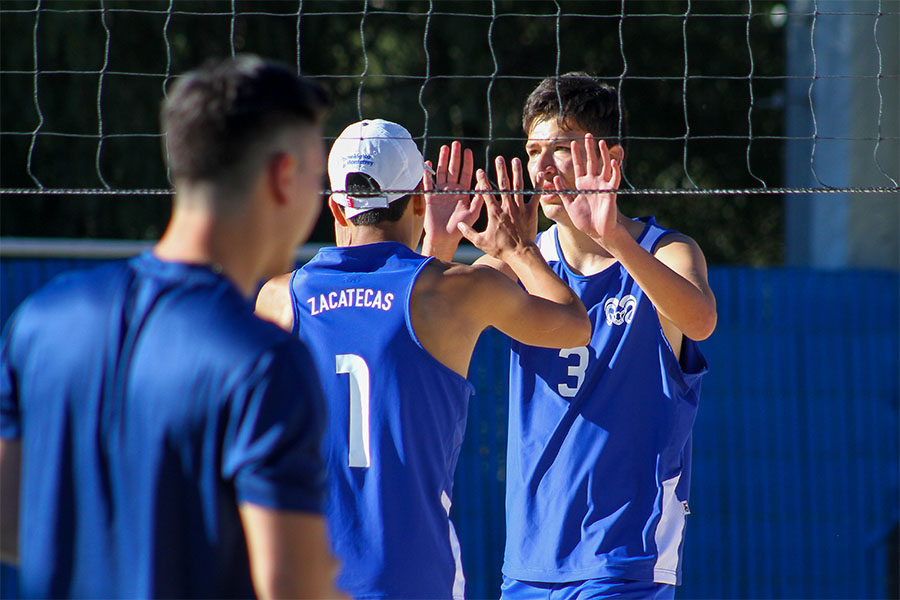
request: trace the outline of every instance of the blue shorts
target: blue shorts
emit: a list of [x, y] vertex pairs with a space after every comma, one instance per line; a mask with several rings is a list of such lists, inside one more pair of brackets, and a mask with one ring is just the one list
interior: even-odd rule
[[501, 588], [501, 600], [584, 600], [598, 598], [616, 598], [640, 600], [674, 600], [675, 589], [674, 585], [615, 578], [607, 578], [573, 582], [551, 583], [530, 582], [518, 581], [504, 576]]

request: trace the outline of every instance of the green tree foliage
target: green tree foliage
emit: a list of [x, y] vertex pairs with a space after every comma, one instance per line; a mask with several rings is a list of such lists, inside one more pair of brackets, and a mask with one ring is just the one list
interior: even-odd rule
[[[508, 157], [524, 155], [520, 111], [525, 96], [544, 76], [583, 69], [621, 88], [631, 132], [627, 142], [626, 187], [730, 189], [781, 185], [783, 113], [778, 101], [783, 87], [784, 43], [781, 31], [769, 22], [770, 2], [748, 2], [728, 0], [690, 3], [680, 0], [646, 0], [641, 2], [385, 0], [226, 1], [4, 0], [0, 15], [0, 92], [2, 99], [0, 187], [67, 189], [168, 189], [160, 148], [157, 107], [171, 78], [210, 57], [250, 51], [294, 65], [329, 89], [336, 101], [325, 130], [330, 139], [358, 118], [382, 117], [403, 123], [421, 143], [427, 158], [435, 159], [440, 145], [458, 138], [475, 151], [477, 167], [489, 165], [498, 153]], [[782, 199], [776, 196], [740, 195], [620, 196], [621, 209], [628, 215], [655, 214], [664, 225], [682, 230], [699, 241], [711, 263], [778, 264], [782, 259]], [[166, 195], [6, 195], [2, 200], [2, 235], [152, 239], [160, 236], [170, 209]], [[312, 241], [331, 241], [330, 214], [324, 213]]]

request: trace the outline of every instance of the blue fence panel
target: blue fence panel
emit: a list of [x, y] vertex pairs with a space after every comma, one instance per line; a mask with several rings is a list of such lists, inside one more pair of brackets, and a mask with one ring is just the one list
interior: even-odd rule
[[[701, 345], [710, 363], [694, 433], [694, 474], [685, 551], [685, 577], [678, 598], [897, 598], [897, 531], [900, 469], [898, 439], [900, 395], [898, 333], [900, 329], [900, 275], [894, 272], [864, 271], [826, 272], [802, 269], [713, 268], [709, 278], [718, 298], [719, 322], [716, 333]], [[508, 340], [496, 331], [487, 331], [478, 342], [469, 373], [477, 391], [470, 404], [467, 430], [457, 469], [453, 513], [461, 542], [469, 598], [489, 598], [498, 596], [504, 537], [504, 491], [508, 374]], [[0, 318], [4, 324], [16, 304], [58, 272], [99, 263], [89, 259], [29, 259], [0, 257]], [[3, 594], [9, 594], [9, 571], [3, 571]]]
[[702, 345], [711, 362], [695, 427], [693, 488], [685, 555], [685, 583], [679, 596], [691, 598], [888, 598], [888, 577], [896, 577], [897, 564], [890, 564], [898, 517], [898, 274], [886, 272], [824, 272], [796, 269], [767, 270], [713, 269], [709, 278], [718, 298], [719, 322], [715, 335]]

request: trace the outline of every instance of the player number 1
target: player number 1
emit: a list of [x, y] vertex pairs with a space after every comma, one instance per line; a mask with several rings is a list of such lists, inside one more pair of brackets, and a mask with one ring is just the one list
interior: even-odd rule
[[335, 357], [336, 374], [348, 374], [350, 387], [349, 434], [349, 467], [367, 468], [371, 465], [370, 446], [369, 411], [370, 389], [369, 369], [364, 359], [358, 355], [350, 354], [340, 354]]

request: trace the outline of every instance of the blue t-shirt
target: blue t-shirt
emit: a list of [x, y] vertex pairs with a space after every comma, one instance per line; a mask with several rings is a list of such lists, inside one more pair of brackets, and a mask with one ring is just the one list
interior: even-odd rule
[[163, 262], [148, 254], [59, 278], [26, 300], [11, 320], [3, 340], [0, 437], [23, 441], [19, 549], [22, 597], [253, 597], [248, 555], [237, 505], [245, 502], [281, 510], [319, 512], [324, 480], [319, 448], [324, 420], [321, 393], [308, 351], [285, 332], [253, 315], [252, 306], [227, 279], [202, 266]]
[[[684, 337], [680, 361], [676, 358], [662, 330], [654, 306], [619, 262], [592, 276], [578, 275], [565, 263], [554, 226], [539, 237], [539, 248], [553, 270], [579, 295], [588, 310], [593, 330], [589, 346], [559, 350], [531, 347], [512, 341], [507, 476], [507, 537], [503, 574], [522, 581], [565, 582], [611, 577], [675, 584], [680, 580], [680, 561], [690, 476], [691, 431], [697, 410], [701, 378], [708, 368], [696, 342]], [[651, 254], [665, 231], [650, 216], [637, 242]]]
[[417, 254], [400, 243], [385, 242], [353, 247], [324, 249], [292, 276], [290, 289], [294, 307], [294, 330], [313, 352], [328, 405], [328, 422], [323, 453], [328, 468], [330, 491], [325, 509], [334, 551], [342, 565], [337, 584], [354, 597], [448, 598], [462, 596], [464, 583], [457, 539], [449, 516], [454, 471], [464, 432], [468, 401], [473, 388], [466, 379], [439, 362], [422, 347], [411, 328], [409, 302], [415, 281], [430, 259]]

